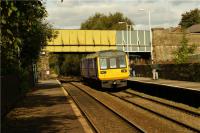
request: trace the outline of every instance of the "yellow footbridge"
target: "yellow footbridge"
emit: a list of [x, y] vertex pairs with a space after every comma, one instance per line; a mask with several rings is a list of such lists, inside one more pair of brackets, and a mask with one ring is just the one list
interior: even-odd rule
[[102, 50], [115, 49], [116, 49], [116, 31], [108, 30], [54, 30], [58, 33], [56, 38], [49, 42], [46, 48], [47, 51], [52, 52], [94, 52]]
[[[148, 42], [148, 32], [150, 31], [136, 31], [138, 32], [134, 31], [130, 32], [130, 34], [125, 34], [127, 33], [126, 31], [106, 30], [72, 30], [60, 29], [58, 30], [54, 30], [58, 33], [56, 38], [55, 38], [48, 42], [48, 45], [43, 49], [49, 52], [94, 52], [98, 51], [105, 50], [117, 49], [130, 52], [141, 52], [141, 50], [144, 52], [150, 52], [150, 46]], [[129, 40], [125, 40], [127, 35], [130, 37], [133, 36]], [[137, 43], [141, 41], [141, 44]], [[125, 42], [130, 42], [129, 44]]]

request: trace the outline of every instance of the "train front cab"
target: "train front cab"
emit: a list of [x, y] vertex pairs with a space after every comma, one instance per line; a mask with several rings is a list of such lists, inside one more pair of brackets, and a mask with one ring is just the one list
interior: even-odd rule
[[127, 57], [125, 54], [124, 56], [110, 57], [109, 58], [99, 57], [97, 61], [98, 65], [98, 77], [101, 82], [101, 87], [104, 88], [115, 88], [126, 87], [127, 85], [127, 80], [129, 76], [129, 72], [128, 67]]

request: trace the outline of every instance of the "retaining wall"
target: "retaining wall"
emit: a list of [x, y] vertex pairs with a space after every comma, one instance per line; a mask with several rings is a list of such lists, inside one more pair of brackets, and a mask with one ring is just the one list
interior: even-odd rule
[[[189, 81], [200, 82], [200, 63], [195, 63], [191, 64], [187, 63], [189, 64], [159, 64], [159, 78], [165, 79], [178, 80]], [[152, 77], [152, 70], [151, 65], [136, 65], [136, 76], [141, 77]]]
[[[167, 29], [153, 29], [152, 33], [153, 35], [153, 53], [154, 61], [158, 63], [167, 62], [172, 62], [174, 58], [174, 53], [181, 45], [180, 43], [182, 39], [183, 35], [183, 33], [181, 32], [172, 32]], [[190, 46], [194, 44], [198, 47], [197, 48], [195, 51], [195, 54], [199, 54], [200, 52], [200, 33], [186, 33], [186, 37], [188, 41], [188, 45]]]

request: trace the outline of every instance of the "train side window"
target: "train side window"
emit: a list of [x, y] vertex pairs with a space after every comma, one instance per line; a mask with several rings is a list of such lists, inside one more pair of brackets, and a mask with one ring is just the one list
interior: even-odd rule
[[89, 68], [92, 68], [93, 64], [91, 63], [93, 63], [91, 59], [88, 59], [88, 64], [89, 62], [88, 66], [89, 64]]
[[95, 59], [92, 59], [93, 68], [95, 68]]
[[117, 68], [116, 62], [116, 58], [110, 58], [110, 68]]
[[124, 56], [120, 56], [122, 57], [119, 57], [120, 68], [126, 67], [125, 57]]
[[107, 69], [107, 63], [106, 58], [101, 58], [100, 61], [100, 68], [103, 69]]
[[81, 62], [82, 69], [83, 68], [85, 68], [85, 63], [83, 59]]
[[97, 58], [95, 58], [94, 61], [94, 68], [98, 67], [97, 66], [97, 62], [96, 64]]

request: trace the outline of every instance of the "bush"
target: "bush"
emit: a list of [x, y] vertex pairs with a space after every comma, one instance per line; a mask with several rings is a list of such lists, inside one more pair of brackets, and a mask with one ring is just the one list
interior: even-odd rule
[[20, 75], [19, 79], [20, 77], [20, 89], [22, 93], [27, 92], [30, 88], [29, 89], [30, 85], [29, 82], [30, 84], [29, 77], [29, 73], [27, 69], [21, 69], [20, 72], [19, 76]]

